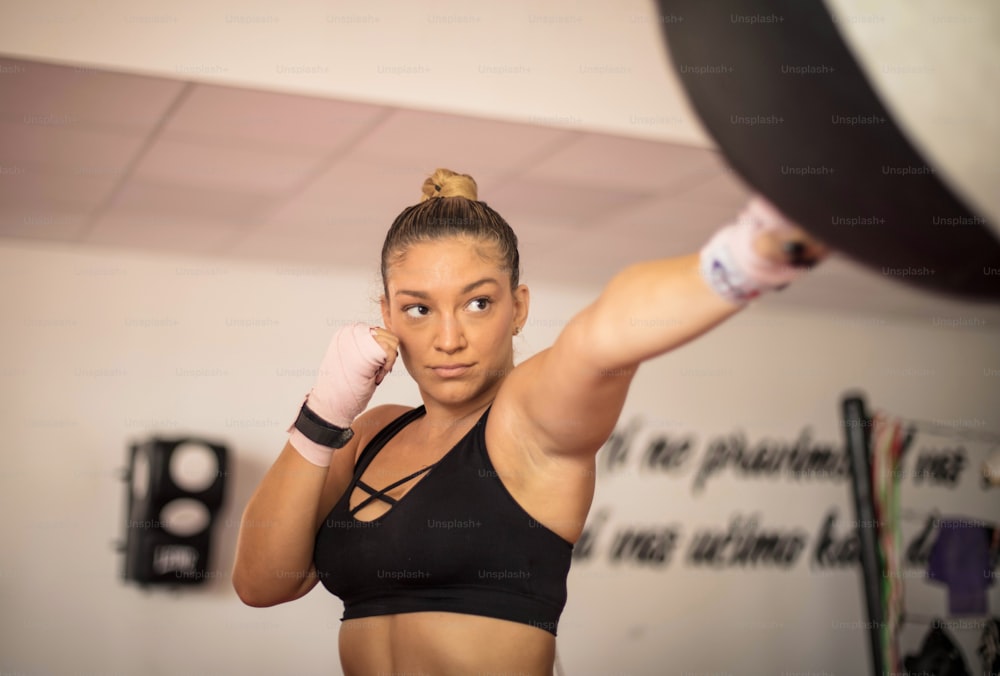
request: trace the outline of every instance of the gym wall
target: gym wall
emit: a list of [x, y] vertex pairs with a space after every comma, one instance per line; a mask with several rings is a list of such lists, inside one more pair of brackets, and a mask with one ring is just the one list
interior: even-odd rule
[[[295, 673], [338, 674], [337, 641], [341, 603], [319, 587], [295, 603], [267, 609], [245, 607], [234, 594], [229, 578], [240, 514], [257, 482], [285, 443], [284, 431], [308, 387], [331, 332], [343, 321], [377, 320], [376, 265], [336, 271], [313, 265], [236, 263], [215, 259], [7, 242], [0, 247], [0, 309], [5, 337], [0, 369], [5, 446], [0, 462], [0, 528], [6, 545], [0, 551], [0, 668], [6, 673]], [[860, 578], [844, 549], [853, 518], [848, 484], [835, 459], [797, 477], [786, 465], [773, 472], [749, 471], [716, 455], [718, 442], [743, 434], [749, 448], [764, 442], [844, 453], [838, 400], [847, 389], [862, 388], [871, 406], [961, 431], [998, 430], [998, 329], [969, 315], [911, 324], [886, 316], [774, 311], [764, 300], [712, 333], [641, 368], [619, 425], [632, 436], [603, 453], [588, 539], [569, 576], [569, 601], [560, 626], [558, 648], [565, 674], [772, 673], [864, 673], [867, 647]], [[153, 435], [197, 434], [225, 442], [232, 452], [230, 493], [219, 517], [212, 578], [201, 588], [180, 593], [143, 590], [120, 580], [121, 560], [113, 545], [124, 533], [122, 469], [129, 441]], [[999, 492], [982, 490], [976, 477], [981, 446], [965, 443], [967, 463], [950, 484], [946, 472], [915, 479], [917, 456], [955, 448], [953, 442], [921, 437], [910, 451], [903, 483], [903, 503], [987, 520], [997, 513]], [[524, 279], [533, 289], [533, 314], [517, 343], [520, 358], [550, 344], [566, 320], [598, 291], [533, 284], [529, 268]], [[907, 568], [923, 612], [947, 613], [947, 588], [926, 583], [919, 568]], [[373, 403], [418, 401], [412, 382], [399, 368], [379, 389]], [[739, 537], [758, 542], [753, 564], [734, 562]], [[917, 626], [903, 636], [912, 650], [926, 629]], [[908, 540], [924, 525], [919, 521], [903, 526]], [[833, 510], [835, 519], [824, 540], [822, 525]]]

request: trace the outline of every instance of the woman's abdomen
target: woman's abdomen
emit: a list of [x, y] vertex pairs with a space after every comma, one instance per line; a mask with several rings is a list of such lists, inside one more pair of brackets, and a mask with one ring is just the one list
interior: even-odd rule
[[439, 612], [420, 612], [352, 619], [342, 622], [339, 636], [340, 656], [345, 676], [369, 676], [373, 674], [428, 674], [439, 675], [485, 673], [551, 676], [555, 657], [555, 637], [547, 631], [525, 624], [481, 616]]

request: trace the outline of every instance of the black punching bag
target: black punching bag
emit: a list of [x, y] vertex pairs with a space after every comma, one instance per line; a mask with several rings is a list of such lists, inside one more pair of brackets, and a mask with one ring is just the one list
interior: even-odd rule
[[[898, 77], [883, 64], [879, 78], [868, 78], [853, 51], [844, 34], [851, 22], [882, 21], [876, 34], [883, 40], [899, 40], [901, 59], [911, 59], [915, 49], [938, 55], [945, 53], [933, 41], [964, 16], [971, 31], [977, 28], [972, 22], [994, 22], [999, 15], [994, 5], [961, 3], [941, 5], [887, 3], [868, 6], [876, 15], [835, 18], [832, 5], [818, 0], [759, 0], [753, 3], [734, 0], [658, 0], [669, 56], [697, 114], [735, 171], [797, 223], [835, 249], [890, 279], [969, 300], [1000, 301], [1000, 228], [985, 210], [996, 206], [996, 196], [983, 191], [999, 173], [1000, 139], [981, 135], [982, 126], [966, 122], [972, 148], [982, 147], [965, 166], [932, 164], [925, 141], [920, 143], [910, 123], [908, 136], [890, 111], [888, 86], [879, 91], [874, 80]], [[924, 69], [920, 79], [896, 83], [925, 85], [924, 95], [946, 96], [948, 78], [967, 77], [970, 93], [981, 80], [982, 96], [995, 103], [1000, 86], [993, 57], [999, 39], [994, 31], [993, 37], [957, 51], [979, 57], [980, 68], [968, 61], [933, 65], [909, 64]], [[957, 99], [933, 104], [951, 106], [959, 123], [990, 113]], [[963, 129], [942, 121], [937, 127], [938, 134], [963, 133]], [[905, 12], [938, 12], [909, 22]], [[896, 109], [912, 118], [917, 112], [896, 101]], [[979, 189], [958, 191], [969, 176]], [[910, 29], [915, 25], [927, 29], [923, 36]], [[969, 196], [974, 194], [980, 207], [973, 209]], [[882, 53], [892, 55], [891, 46], [881, 45]], [[997, 129], [996, 121], [985, 124], [988, 131]]]
[[172, 439], [152, 438], [130, 446], [126, 485], [126, 529], [124, 578], [141, 584], [188, 585], [201, 583], [214, 576], [208, 568], [211, 551], [212, 525], [223, 502], [226, 476], [227, 448], [221, 445], [193, 438]]

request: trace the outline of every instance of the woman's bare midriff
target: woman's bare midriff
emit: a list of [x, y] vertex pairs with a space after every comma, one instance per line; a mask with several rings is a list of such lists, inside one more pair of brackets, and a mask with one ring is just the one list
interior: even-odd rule
[[340, 657], [345, 676], [470, 676], [552, 676], [555, 657], [555, 637], [546, 630], [525, 624], [480, 616], [439, 612], [418, 612], [346, 620], [341, 625], [339, 637]]

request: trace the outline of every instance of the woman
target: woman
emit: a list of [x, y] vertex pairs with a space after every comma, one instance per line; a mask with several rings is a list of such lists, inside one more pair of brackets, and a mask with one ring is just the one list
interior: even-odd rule
[[[596, 301], [573, 318], [552, 346], [514, 367], [512, 339], [528, 320], [529, 292], [520, 282], [516, 237], [502, 217], [478, 199], [473, 178], [440, 169], [424, 183], [422, 202], [403, 211], [389, 230], [382, 252], [382, 328], [347, 326], [334, 337], [282, 453], [262, 481], [244, 512], [232, 581], [242, 601], [252, 606], [268, 606], [300, 598], [320, 582], [345, 601], [339, 644], [345, 674], [406, 673], [437, 674], [502, 673], [551, 674], [554, 666], [556, 625], [564, 604], [572, 544], [580, 537], [594, 493], [595, 454], [614, 429], [637, 365], [700, 335], [733, 314], [759, 292], [783, 286], [826, 253], [822, 246], [785, 221], [762, 200], [754, 200], [739, 222], [718, 232], [700, 254], [633, 265], [615, 277]], [[421, 391], [422, 407], [387, 405], [364, 411], [375, 388], [394, 365], [398, 353]]]

